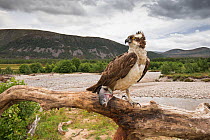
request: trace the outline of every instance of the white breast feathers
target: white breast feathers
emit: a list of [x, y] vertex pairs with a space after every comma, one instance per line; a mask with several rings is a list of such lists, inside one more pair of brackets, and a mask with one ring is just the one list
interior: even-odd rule
[[142, 75], [143, 71], [145, 67], [145, 65], [141, 64], [143, 65], [139, 65], [136, 63], [131, 69], [129, 73], [123, 78], [118, 80], [114, 88], [114, 90], [124, 90], [128, 88], [134, 84], [139, 80]]

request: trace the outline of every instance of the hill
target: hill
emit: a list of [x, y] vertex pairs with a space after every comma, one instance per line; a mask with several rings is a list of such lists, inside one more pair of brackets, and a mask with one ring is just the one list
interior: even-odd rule
[[3, 30], [0, 30], [0, 58], [55, 58], [60, 59], [67, 58], [71, 58], [75, 57], [87, 59], [99, 59], [112, 58], [127, 51], [128, 47], [119, 43], [110, 40], [97, 37], [84, 37], [71, 35], [67, 35], [46, 31], [36, 30], [14, 29], [7, 29]]
[[198, 48], [190, 50], [174, 49], [167, 51], [161, 54], [164, 55], [166, 57], [176, 58], [189, 57], [210, 57], [210, 48], [204, 47], [200, 47], [202, 48]]
[[147, 54], [150, 59], [158, 58], [162, 58], [166, 56], [163, 55], [152, 51], [148, 51]]
[[[69, 35], [61, 34], [53, 32], [37, 30], [17, 29], [0, 29], [0, 58], [4, 58], [8, 59], [13, 58], [17, 59], [21, 58], [28, 59], [46, 59], [50, 58], [61, 59], [70, 59], [74, 57], [85, 59], [109, 59], [121, 54], [127, 51], [128, 47], [124, 45], [111, 40], [97, 37], [85, 37], [73, 35]], [[148, 57], [152, 59], [154, 58], [167, 57], [210, 57], [210, 49], [203, 47], [192, 50], [187, 50], [175, 49], [164, 52], [164, 53], [148, 51]]]

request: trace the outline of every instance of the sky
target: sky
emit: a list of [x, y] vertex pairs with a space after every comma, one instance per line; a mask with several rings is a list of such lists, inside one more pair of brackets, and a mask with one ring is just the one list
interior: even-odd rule
[[0, 29], [32, 29], [45, 30], [69, 35], [90, 36], [106, 38], [124, 44], [124, 41], [129, 35], [134, 34], [138, 31], [143, 31], [146, 37], [147, 43], [146, 49], [150, 51], [159, 51], [161, 52], [177, 48], [186, 50], [201, 47], [206, 47], [210, 48], [210, 0], [0, 0]]

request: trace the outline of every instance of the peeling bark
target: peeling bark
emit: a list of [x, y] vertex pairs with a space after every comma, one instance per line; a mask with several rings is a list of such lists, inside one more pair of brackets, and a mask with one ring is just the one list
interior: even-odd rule
[[148, 137], [164, 136], [171, 137], [175, 137], [185, 139], [210, 139], [210, 104], [206, 103], [200, 104], [195, 111], [190, 111], [169, 106], [162, 105], [156, 104], [153, 100], [148, 104], [143, 104], [141, 108], [137, 106], [135, 107], [131, 106], [128, 102], [114, 97], [110, 100], [107, 107], [104, 107], [99, 104], [99, 100], [97, 94], [86, 92], [55, 91], [47, 90], [48, 89], [26, 86], [21, 85], [17, 86], [13, 86], [1, 94], [0, 95], [0, 115], [9, 107], [14, 104], [21, 101], [32, 101], [37, 102], [41, 105], [43, 109], [48, 110], [54, 108], [68, 107], [69, 108], [78, 108], [83, 109], [101, 114], [110, 118], [114, 120], [119, 127], [114, 137], [115, 140], [130, 139], [130, 140], [141, 139]]

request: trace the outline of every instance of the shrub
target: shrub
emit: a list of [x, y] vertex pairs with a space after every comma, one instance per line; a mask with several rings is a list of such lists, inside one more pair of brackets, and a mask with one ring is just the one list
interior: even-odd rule
[[176, 73], [180, 73], [181, 71], [181, 67], [182, 69], [183, 64], [178, 62], [164, 62], [162, 66], [161, 67], [161, 73], [164, 74]]
[[99, 63], [90, 64], [90, 71], [88, 72], [103, 72], [103, 71], [105, 68], [107, 64], [105, 63], [97, 62]]
[[82, 63], [79, 67], [79, 71], [82, 72], [90, 72], [91, 68], [90, 64], [88, 63]]
[[183, 72], [186, 73], [192, 73], [199, 72], [199, 68], [197, 64], [195, 63], [186, 63], [185, 65], [184, 63], [184, 68]]
[[169, 63], [164, 63], [161, 67], [161, 73], [164, 74], [170, 74], [171, 72], [171, 67]]
[[24, 64], [22, 64], [21, 66], [20, 64], [19, 71], [20, 73], [25, 74], [31, 74], [32, 73], [31, 69], [28, 65]]
[[3, 74], [13, 74], [14, 73], [12, 69], [10, 68], [12, 67], [7, 66], [5, 70], [3, 70]]
[[206, 82], [210, 82], [210, 78], [205, 78], [207, 79], [203, 79], [200, 81]]
[[72, 64], [70, 60], [62, 60], [58, 62], [53, 69], [53, 72], [60, 73], [71, 73], [76, 71], [76, 67]]
[[77, 72], [81, 63], [80, 59], [79, 58], [75, 58], [75, 56], [71, 61], [74, 66], [76, 67], [76, 70]]
[[51, 73], [54, 67], [54, 65], [52, 63], [51, 65], [47, 63], [45, 67], [45, 72], [47, 73]]
[[186, 82], [194, 82], [194, 80], [189, 78], [187, 78], [183, 81]]
[[205, 58], [204, 60], [200, 59], [197, 61], [197, 65], [199, 68], [199, 72], [204, 72], [208, 70], [209, 69], [209, 65], [207, 60]]
[[160, 70], [163, 63], [161, 62], [152, 62], [151, 60], [149, 68], [151, 70], [156, 70], [154, 71], [159, 70]]
[[32, 73], [37, 73], [42, 72], [40, 73], [44, 72], [44, 70], [41, 64], [42, 63], [37, 63], [39, 62], [35, 63], [32, 63], [30, 66]]
[[[0, 138], [6, 140], [21, 140], [26, 139], [27, 133], [27, 129], [28, 124], [32, 122], [34, 112], [38, 110], [39, 108], [38, 104], [37, 103], [25, 101], [26, 102], [21, 102], [10, 107], [9, 109], [5, 110], [0, 119]], [[16, 80], [13, 78], [11, 78], [11, 80], [5, 83], [0, 83], [0, 93], [1, 93], [7, 89], [15, 85], [24, 85], [24, 82], [22, 81]]]

